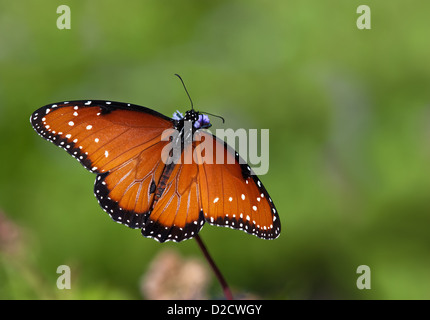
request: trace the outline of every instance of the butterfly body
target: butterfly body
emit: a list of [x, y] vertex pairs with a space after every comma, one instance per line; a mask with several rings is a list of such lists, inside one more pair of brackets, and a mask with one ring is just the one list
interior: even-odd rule
[[[32, 126], [40, 136], [62, 148], [75, 158], [90, 172], [97, 174], [94, 186], [94, 194], [103, 210], [114, 220], [131, 228], [140, 228], [143, 235], [159, 241], [180, 241], [194, 237], [206, 223], [238, 229], [265, 239], [276, 239], [280, 233], [280, 221], [272, 200], [259, 179], [237, 153], [223, 141], [203, 130], [211, 126], [208, 116], [191, 109], [183, 116], [178, 111], [171, 119], [149, 108], [126, 103], [96, 100], [80, 100], [47, 105], [35, 111], [30, 118]], [[221, 150], [223, 163], [217, 163], [216, 150]], [[203, 141], [212, 146], [212, 150], [203, 147]], [[204, 157], [213, 161], [205, 162]]]

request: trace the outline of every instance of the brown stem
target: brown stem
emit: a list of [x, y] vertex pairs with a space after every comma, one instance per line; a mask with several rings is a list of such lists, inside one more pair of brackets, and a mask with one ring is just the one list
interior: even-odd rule
[[229, 287], [223, 276], [213, 260], [199, 235], [197, 234], [195, 238], [206, 259], [210, 265], [222, 287], [225, 296], [227, 300], [233, 300], [233, 296]]

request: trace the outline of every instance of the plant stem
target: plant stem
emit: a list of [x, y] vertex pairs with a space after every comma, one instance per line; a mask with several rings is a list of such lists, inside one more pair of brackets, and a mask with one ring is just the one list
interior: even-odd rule
[[226, 299], [229, 300], [233, 300], [233, 296], [229, 287], [223, 276], [213, 260], [203, 242], [199, 235], [197, 234], [195, 238], [206, 259], [213, 270], [217, 278], [221, 285]]

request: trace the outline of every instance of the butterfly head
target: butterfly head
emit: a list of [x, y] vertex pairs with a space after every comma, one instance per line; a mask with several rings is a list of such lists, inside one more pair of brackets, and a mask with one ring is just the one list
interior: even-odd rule
[[208, 116], [192, 109], [185, 112], [185, 115], [183, 115], [178, 111], [176, 111], [173, 115], [173, 119], [179, 121], [192, 121], [193, 127], [196, 129], [205, 129], [211, 127], [212, 125]]

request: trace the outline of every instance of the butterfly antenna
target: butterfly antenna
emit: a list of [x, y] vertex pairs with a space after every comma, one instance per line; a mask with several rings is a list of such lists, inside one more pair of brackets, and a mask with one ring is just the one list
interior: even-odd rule
[[223, 124], [225, 123], [225, 119], [221, 116], [217, 115], [202, 111], [199, 111], [199, 112], [209, 115], [219, 118], [222, 120]]
[[193, 105], [192, 99], [191, 98], [188, 92], [184, 82], [180, 75], [179, 74], [175, 74], [175, 76], [177, 76], [180, 80], [181, 81], [185, 91], [190, 101], [191, 105], [191, 109], [194, 110]]

